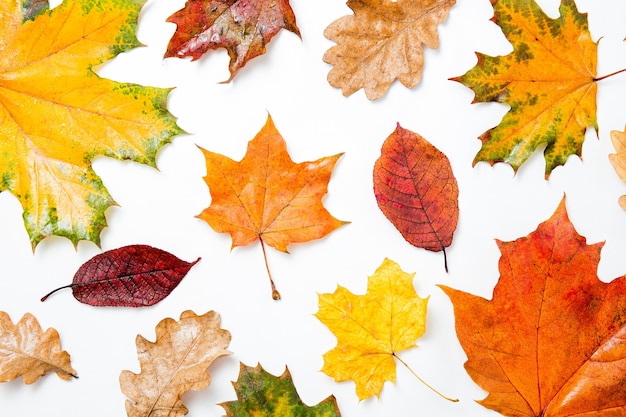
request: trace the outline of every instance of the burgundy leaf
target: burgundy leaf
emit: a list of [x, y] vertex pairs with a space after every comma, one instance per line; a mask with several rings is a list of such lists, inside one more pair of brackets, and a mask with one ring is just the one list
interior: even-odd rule
[[433, 251], [443, 251], [446, 270], [447, 266], [445, 248], [450, 246], [457, 224], [459, 212], [458, 205], [458, 186], [447, 157], [418, 134], [403, 128], [398, 124], [395, 131], [387, 138], [382, 147], [380, 158], [376, 161], [374, 169], [374, 193], [380, 209], [408, 242], [415, 246]]
[[52, 293], [64, 288], [72, 288], [74, 297], [79, 301], [86, 304], [97, 306], [121, 306], [132, 307], [149, 306], [157, 303], [169, 295], [185, 276], [193, 265], [197, 263], [200, 259], [190, 263], [182, 260], [171, 254], [160, 249], [145, 245], [131, 245], [111, 250], [95, 256], [81, 266], [74, 276], [72, 284], [58, 288], [43, 297], [40, 301], [45, 301]]

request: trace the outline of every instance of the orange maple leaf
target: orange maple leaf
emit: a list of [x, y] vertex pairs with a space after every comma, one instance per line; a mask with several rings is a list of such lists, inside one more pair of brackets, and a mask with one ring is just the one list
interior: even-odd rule
[[[215, 231], [229, 233], [232, 239], [232, 247], [242, 246], [259, 240], [265, 254], [265, 243], [285, 253], [290, 243], [304, 242], [323, 237], [347, 222], [336, 219], [323, 207], [322, 198], [327, 192], [327, 185], [335, 165], [341, 154], [321, 158], [312, 162], [294, 163], [287, 152], [285, 143], [268, 115], [267, 122], [263, 128], [248, 145], [247, 153], [241, 161], [237, 162], [223, 155], [202, 149], [206, 160], [207, 174], [204, 178], [210, 190], [212, 202], [198, 217], [206, 221]], [[280, 296], [275, 289], [270, 273], [274, 298], [279, 300]]]
[[626, 275], [607, 283], [599, 281], [596, 274], [602, 243], [588, 246], [584, 237], [578, 234], [569, 220], [563, 200], [553, 216], [526, 237], [510, 242], [497, 242], [502, 254], [499, 263], [501, 276], [490, 300], [447, 287], [441, 286], [454, 304], [457, 335], [468, 357], [465, 368], [474, 381], [490, 394], [479, 403], [505, 415], [518, 417], [525, 416], [549, 417], [564, 416], [626, 416]]

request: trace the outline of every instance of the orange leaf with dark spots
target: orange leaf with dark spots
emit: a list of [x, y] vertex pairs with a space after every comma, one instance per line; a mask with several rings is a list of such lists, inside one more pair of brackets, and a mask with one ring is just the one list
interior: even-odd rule
[[511, 242], [497, 242], [502, 254], [499, 263], [501, 276], [490, 300], [447, 287], [442, 287], [454, 305], [457, 335], [468, 357], [465, 368], [474, 381], [489, 393], [479, 404], [508, 416], [562, 417], [567, 416], [626, 416], [626, 275], [605, 284], [596, 277], [602, 243], [587, 245], [585, 238], [578, 234], [569, 220], [563, 200], [552, 217], [527, 236]]
[[395, 131], [387, 138], [382, 147], [381, 154], [374, 167], [374, 193], [380, 209], [399, 231], [405, 239], [414, 246], [433, 251], [443, 251], [445, 260], [445, 248], [451, 245], [459, 214], [458, 203], [458, 186], [447, 157], [419, 135], [403, 128], [398, 124]]
[[[243, 246], [259, 240], [265, 253], [264, 243], [286, 253], [290, 243], [305, 242], [323, 237], [345, 223], [333, 217], [322, 204], [322, 198], [327, 192], [327, 185], [335, 165], [342, 154], [324, 157], [312, 162], [294, 163], [287, 152], [286, 144], [268, 115], [267, 123], [248, 145], [247, 152], [243, 159], [237, 162], [223, 155], [204, 150], [207, 172], [205, 179], [211, 194], [211, 204], [198, 217], [205, 221], [217, 232], [231, 234], [232, 247]], [[272, 281], [273, 297], [278, 300], [281, 296], [275, 289]]]
[[194, 61], [210, 50], [225, 48], [230, 58], [229, 68], [230, 72], [229, 82], [243, 66], [250, 60], [265, 53], [267, 44], [283, 27], [300, 36], [299, 29], [296, 24], [295, 17], [288, 0], [188, 0], [183, 9], [170, 16], [167, 21], [177, 24], [177, 29], [168, 45], [165, 57], [191, 57]]

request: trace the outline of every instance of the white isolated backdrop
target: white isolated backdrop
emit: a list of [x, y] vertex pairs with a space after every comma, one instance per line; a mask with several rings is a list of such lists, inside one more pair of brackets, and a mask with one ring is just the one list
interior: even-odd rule
[[[351, 12], [342, 0], [291, 0], [303, 38], [283, 30], [268, 46], [268, 53], [249, 62], [229, 85], [218, 83], [228, 78], [226, 51], [211, 52], [199, 60], [161, 59], [175, 27], [165, 19], [185, 5], [183, 0], [149, 0], [141, 12], [137, 38], [146, 46], [123, 54], [99, 69], [99, 75], [121, 81], [172, 88], [168, 107], [188, 134], [178, 136], [158, 153], [158, 169], [99, 157], [93, 165], [119, 206], [109, 208], [101, 247], [82, 241], [76, 249], [67, 239], [54, 237], [44, 240], [33, 253], [24, 228], [18, 201], [7, 192], [0, 193], [0, 308], [17, 321], [27, 312], [35, 314], [44, 328], [53, 327], [59, 331], [63, 348], [69, 352], [80, 379], [65, 382], [52, 374], [27, 387], [21, 380], [0, 384], [0, 415], [61, 417], [69, 415], [124, 416], [124, 398], [117, 380], [122, 369], [140, 372], [134, 344], [137, 333], [153, 341], [157, 322], [190, 309], [199, 314], [215, 309], [232, 335], [231, 356], [218, 359], [209, 369], [213, 381], [208, 389], [183, 396], [192, 416], [224, 416], [220, 403], [237, 398], [230, 382], [237, 379], [240, 361], [252, 367], [258, 363], [277, 376], [288, 366], [301, 399], [311, 406], [334, 394], [344, 417], [498, 415], [474, 402], [487, 395], [468, 376], [463, 367], [466, 357], [456, 338], [451, 302], [436, 285], [441, 283], [489, 298], [498, 279], [496, 239], [509, 241], [526, 235], [551, 216], [564, 195], [572, 223], [589, 243], [605, 242], [597, 274], [605, 282], [626, 273], [626, 213], [616, 204], [619, 196], [626, 193], [626, 184], [618, 178], [607, 158], [613, 151], [610, 130], [623, 130], [626, 120], [626, 73], [599, 83], [598, 104], [599, 136], [588, 130], [581, 159], [572, 157], [545, 181], [543, 160], [540, 150], [515, 174], [507, 165], [472, 164], [481, 133], [497, 124], [508, 107], [500, 104], [471, 104], [473, 91], [448, 78], [462, 75], [476, 64], [475, 50], [495, 56], [513, 50], [491, 18], [493, 13], [489, 0], [459, 0], [439, 29], [440, 49], [426, 50], [423, 79], [411, 90], [396, 82], [381, 100], [367, 101], [362, 90], [347, 98], [325, 81], [330, 68], [321, 58], [333, 43], [323, 37], [323, 30], [334, 20]], [[203, 180], [205, 165], [199, 146], [240, 160], [248, 143], [263, 126], [269, 113], [285, 139], [293, 161], [300, 162], [345, 151], [334, 171], [324, 203], [334, 217], [352, 222], [320, 240], [292, 245], [288, 255], [269, 248], [268, 258], [282, 301], [272, 301], [261, 250], [258, 244], [232, 249], [229, 235], [216, 233], [195, 216], [210, 204], [210, 193]], [[396, 384], [386, 383], [380, 397], [359, 401], [352, 382], [337, 383], [321, 372], [323, 354], [335, 346], [336, 338], [315, 317], [318, 293], [332, 293], [339, 284], [358, 294], [365, 293], [367, 279], [387, 256], [408, 272], [415, 272], [414, 285], [420, 297], [430, 296], [426, 333], [415, 348], [399, 354], [421, 377], [448, 396], [461, 399], [457, 404], [439, 398], [398, 364]], [[384, 140], [398, 124], [423, 136], [448, 156], [460, 187], [460, 219], [452, 246], [448, 249], [449, 273], [444, 272], [442, 255], [410, 246], [378, 209], [372, 190], [372, 170]], [[96, 308], [78, 303], [67, 290], [42, 303], [38, 299], [53, 288], [70, 283], [77, 268], [97, 253], [129, 244], [147, 244], [164, 249], [188, 261], [203, 258], [166, 300], [150, 308]], [[599, 40], [599, 76], [626, 67], [626, 3], [622, 0], [578, 0], [579, 11], [588, 12], [592, 39]], [[550, 16], [558, 16], [558, 0], [539, 1]]]

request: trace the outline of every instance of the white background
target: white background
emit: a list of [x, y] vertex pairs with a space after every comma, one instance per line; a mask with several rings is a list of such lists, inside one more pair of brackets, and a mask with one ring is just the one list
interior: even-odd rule
[[[44, 328], [56, 327], [80, 379], [65, 382], [52, 374], [27, 387], [21, 380], [0, 384], [1, 415], [58, 417], [72, 415], [125, 416], [118, 378], [122, 370], [140, 371], [134, 346], [137, 333], [153, 341], [155, 325], [165, 317], [177, 318], [187, 308], [199, 314], [215, 309], [222, 317], [222, 327], [232, 332], [231, 356], [218, 359], [209, 369], [213, 379], [209, 389], [184, 395], [192, 416], [223, 416], [224, 410], [215, 404], [236, 399], [230, 381], [236, 380], [240, 361], [253, 366], [260, 362], [267, 371], [279, 376], [288, 365], [302, 400], [312, 406], [334, 393], [344, 417], [403, 416], [488, 416], [497, 414], [474, 403], [486, 395], [467, 375], [463, 367], [465, 356], [455, 336], [452, 305], [436, 284], [444, 284], [490, 298], [498, 277], [496, 239], [507, 241], [525, 236], [550, 217], [565, 194], [571, 221], [589, 243], [605, 241], [597, 274], [605, 282], [626, 273], [626, 214], [616, 201], [626, 190], [626, 184], [618, 178], [607, 158], [613, 151], [610, 130], [623, 130], [626, 123], [626, 73], [599, 83], [598, 104], [599, 140], [594, 131], [587, 131], [582, 160], [574, 156], [545, 181], [543, 156], [538, 151], [515, 175], [507, 165], [472, 164], [481, 133], [497, 124], [508, 106], [493, 103], [472, 105], [473, 91], [447, 78], [465, 74], [476, 62], [474, 51], [495, 55], [512, 51], [497, 25], [489, 21], [493, 13], [488, 0], [458, 0], [445, 23], [439, 26], [440, 49], [426, 51], [423, 79], [412, 91], [397, 83], [378, 102], [367, 101], [362, 90], [347, 98], [325, 81], [330, 68], [321, 58], [333, 43], [323, 37], [323, 30], [334, 20], [351, 12], [341, 0], [291, 0], [303, 40], [284, 30], [269, 43], [267, 54], [249, 62], [230, 84], [218, 84], [228, 78], [226, 51], [212, 52], [197, 61], [162, 58], [175, 26], [164, 21], [185, 4], [183, 0], [149, 0], [140, 15], [138, 37], [146, 46], [123, 54], [101, 69], [100, 74], [112, 79], [173, 88], [168, 107], [188, 134], [178, 136], [158, 154], [158, 170], [134, 163], [98, 158], [93, 165], [119, 206], [107, 210], [108, 227], [102, 234], [102, 249], [83, 241], [75, 248], [67, 239], [47, 238], [32, 252], [23, 224], [19, 202], [7, 192], [0, 193], [0, 309], [9, 313], [15, 323], [26, 312], [34, 313]], [[283, 301], [272, 302], [260, 246], [255, 244], [230, 250], [230, 236], [215, 233], [206, 223], [194, 217], [210, 204], [210, 194], [202, 178], [205, 173], [204, 159], [197, 145], [240, 161], [249, 142], [263, 126], [269, 112], [296, 162], [346, 152], [335, 168], [324, 203], [334, 217], [352, 222], [320, 240], [291, 246], [289, 255], [268, 248], [269, 262]], [[321, 372], [323, 354], [337, 343], [331, 332], [312, 315], [317, 311], [317, 293], [332, 293], [339, 284], [360, 295], [365, 292], [367, 279], [387, 256], [408, 272], [416, 272], [414, 284], [419, 296], [430, 296], [427, 329], [417, 348], [399, 353], [423, 379], [460, 402], [452, 404], [434, 395], [399, 364], [396, 384], [386, 383], [380, 397], [359, 402], [352, 382], [337, 383]], [[449, 157], [460, 188], [460, 218], [452, 246], [448, 249], [449, 273], [444, 273], [442, 253], [431, 253], [408, 244], [377, 208], [372, 189], [372, 169], [382, 143], [397, 124], [421, 134]], [[96, 308], [78, 303], [67, 290], [42, 303], [38, 299], [53, 288], [70, 283], [80, 265], [103, 250], [139, 243], [160, 247], [188, 261], [203, 257], [168, 298], [150, 309]], [[600, 38], [598, 75], [626, 68], [626, 3], [622, 0], [578, 0], [579, 10], [589, 13], [589, 24], [594, 41]], [[559, 14], [557, 0], [540, 1], [552, 18]]]

